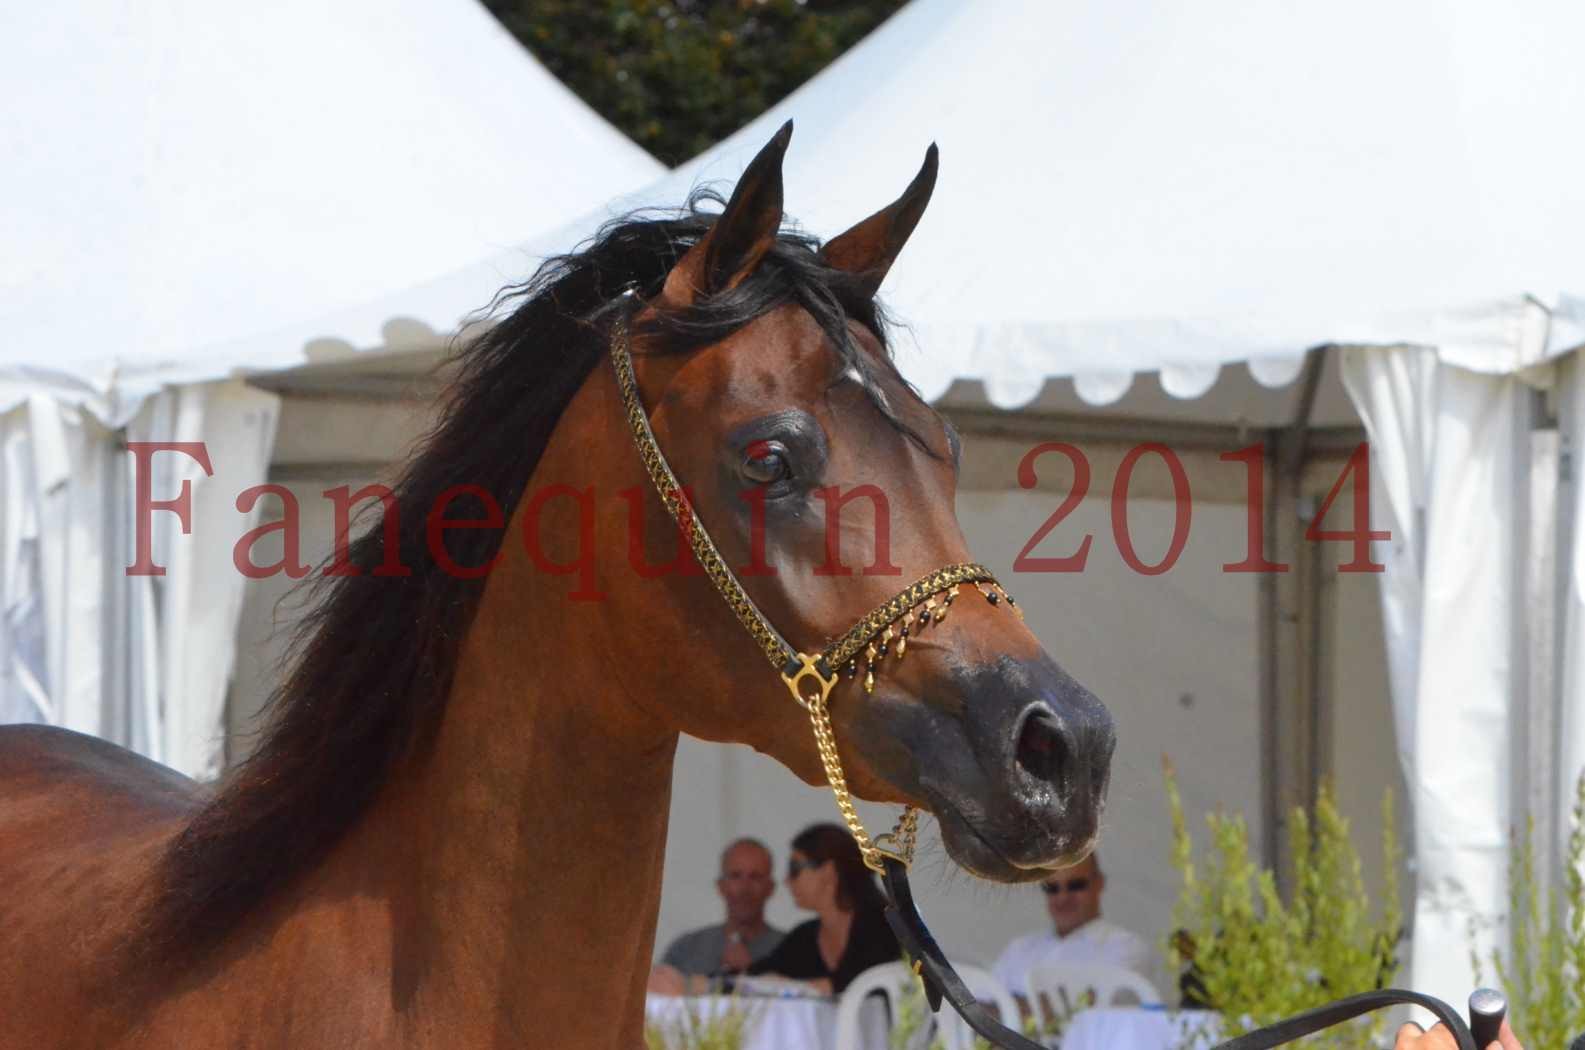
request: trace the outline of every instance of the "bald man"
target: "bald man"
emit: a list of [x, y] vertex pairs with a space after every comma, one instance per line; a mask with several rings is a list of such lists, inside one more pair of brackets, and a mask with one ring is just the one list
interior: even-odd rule
[[744, 838], [733, 842], [723, 852], [716, 886], [725, 906], [726, 914], [723, 923], [686, 932], [675, 939], [664, 954], [662, 962], [686, 974], [708, 975], [739, 972], [775, 949], [783, 938], [783, 932], [767, 924], [764, 917], [765, 904], [775, 889], [770, 851], [756, 839]]
[[1106, 880], [1095, 853], [1079, 864], [1060, 870], [1041, 884], [1052, 929], [1017, 937], [1004, 949], [993, 966], [993, 974], [1015, 995], [1027, 1001], [1029, 994], [1027, 978], [1030, 969], [1039, 963], [1056, 962], [1077, 964], [1102, 963], [1120, 966], [1149, 978], [1153, 956], [1146, 942], [1135, 934], [1101, 918], [1101, 899]]

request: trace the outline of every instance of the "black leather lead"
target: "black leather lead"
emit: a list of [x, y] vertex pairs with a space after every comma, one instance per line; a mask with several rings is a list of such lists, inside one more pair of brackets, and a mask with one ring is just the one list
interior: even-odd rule
[[[972, 1029], [1002, 1050], [1043, 1050], [1047, 1049], [999, 1022], [975, 997], [952, 967], [922, 919], [913, 900], [905, 866], [890, 856], [883, 858], [883, 884], [888, 900], [886, 919], [920, 975], [931, 1010], [937, 1012], [944, 997]], [[1270, 1050], [1375, 1010], [1398, 1004], [1411, 1004], [1427, 1009], [1452, 1031], [1459, 1050], [1480, 1050], [1461, 1016], [1449, 1004], [1430, 996], [1400, 989], [1385, 989], [1348, 997], [1219, 1044], [1212, 1050]]]
[[905, 865], [886, 855], [883, 859], [883, 882], [888, 899], [886, 917], [900, 944], [913, 963], [923, 982], [927, 999], [933, 1012], [938, 1011], [944, 997], [972, 1029], [996, 1046], [1009, 1050], [1047, 1050], [1039, 1044], [1000, 1023], [977, 999], [954, 970], [920, 917], [912, 897]]
[[1439, 999], [1411, 991], [1396, 989], [1385, 989], [1351, 996], [1235, 1038], [1218, 1045], [1212, 1050], [1269, 1050], [1373, 1011], [1397, 1004], [1417, 1005], [1429, 1011], [1452, 1031], [1459, 1050], [1478, 1050], [1469, 1029], [1457, 1011]]

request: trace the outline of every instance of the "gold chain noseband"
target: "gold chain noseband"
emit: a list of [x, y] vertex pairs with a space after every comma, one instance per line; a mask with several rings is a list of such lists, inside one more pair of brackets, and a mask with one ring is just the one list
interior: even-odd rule
[[993, 605], [1004, 603], [1022, 618], [1022, 612], [985, 566], [973, 563], [952, 565], [928, 574], [870, 613], [824, 650], [812, 655], [795, 649], [767, 620], [737, 580], [689, 504], [682, 487], [659, 448], [640, 398], [630, 355], [625, 317], [617, 318], [610, 348], [620, 395], [640, 459], [664, 506], [683, 532], [707, 576], [783, 680], [794, 700], [807, 710], [823, 766], [839, 810], [868, 867], [882, 873], [884, 857], [910, 865], [917, 837], [918, 809], [907, 805], [891, 833], [871, 839], [857, 814], [844, 775], [829, 714], [829, 699], [843, 669], [856, 680], [863, 655], [864, 690], [873, 693], [876, 671], [892, 653], [900, 661], [916, 632], [943, 621], [962, 585], [971, 584]]

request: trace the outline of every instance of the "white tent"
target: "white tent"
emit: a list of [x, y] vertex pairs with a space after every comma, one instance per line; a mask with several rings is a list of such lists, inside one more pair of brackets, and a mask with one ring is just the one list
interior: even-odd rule
[[[1585, 342], [1585, 145], [1571, 132], [1585, 103], [1573, 50], [1585, 27], [1585, 7], [1543, 0], [1277, 5], [1231, 0], [1193, 7], [1140, 0], [1110, 4], [916, 0], [828, 70], [719, 147], [655, 184], [536, 243], [536, 251], [564, 251], [616, 208], [679, 202], [697, 179], [732, 178], [785, 118], [798, 121], [785, 169], [790, 211], [828, 237], [887, 201], [908, 181], [930, 140], [943, 148], [934, 203], [884, 289], [921, 344], [901, 357], [905, 372], [933, 399], [968, 379], [998, 408], [1121, 406], [1145, 402], [1174, 423], [1218, 419], [1229, 383], [1244, 391], [1239, 421], [1283, 428], [1302, 451], [1325, 382], [1347, 386], [1341, 421], [1363, 422], [1373, 445], [1374, 528], [1392, 532], [1375, 546], [1397, 745], [1414, 812], [1414, 986], [1455, 1000], [1470, 987], [1466, 918], [1502, 913], [1507, 829], [1523, 800], [1555, 834], [1563, 785], [1585, 762], [1585, 558], [1559, 453], [1578, 445], [1585, 374], [1571, 352]], [[333, 336], [366, 350], [386, 345], [379, 328], [399, 312], [443, 334], [492, 287], [525, 272], [520, 252], [452, 274], [408, 295], [302, 326], [299, 337]], [[1292, 577], [1283, 577], [1265, 605], [1268, 742], [1286, 725], [1292, 627], [1277, 616]], [[1277, 514], [1271, 540], [1280, 556], [1299, 543], [1292, 514]], [[1274, 502], [1293, 498], [1292, 479], [1268, 467]], [[1133, 384], [1137, 372], [1156, 372], [1167, 399]], [[1552, 425], [1534, 390], [1549, 390], [1562, 422]], [[1307, 350], [1339, 347], [1325, 367]]]
[[[135, 407], [135, 396], [167, 384], [302, 360], [301, 346], [269, 340], [269, 332], [442, 275], [514, 244], [661, 173], [665, 168], [606, 124], [524, 51], [475, 0], [356, 0], [328, 5], [298, 0], [252, 7], [173, 0], [146, 6], [80, 0], [8, 12], [2, 24], [6, 107], [0, 121], [8, 250], [0, 263], [0, 384], [0, 409], [45, 382], [88, 403], [105, 423], [121, 424]], [[254, 335], [249, 358], [230, 348]]]
[[[245, 579], [231, 565], [231, 544], [265, 509], [233, 505], [239, 493], [264, 480], [275, 442], [278, 397], [232, 377], [299, 364], [313, 355], [301, 340], [271, 335], [296, 323], [432, 278], [532, 236], [665, 170], [586, 107], [526, 53], [474, 0], [288, 2], [245, 6], [173, 0], [141, 5], [78, 0], [64, 4], [12, 6], [0, 19], [0, 151], [5, 240], [0, 269], [0, 721], [49, 721], [126, 743], [193, 776], [213, 775], [221, 761], [222, 710]], [[190, 492], [190, 536], [173, 513], [152, 513], [146, 545], [165, 576], [127, 575], [138, 551], [130, 441], [204, 442], [210, 463], [176, 450], [152, 457], [152, 500]]]

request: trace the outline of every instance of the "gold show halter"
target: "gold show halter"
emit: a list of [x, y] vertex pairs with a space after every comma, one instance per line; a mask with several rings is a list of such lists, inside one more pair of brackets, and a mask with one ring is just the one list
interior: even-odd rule
[[763, 615], [740, 584], [689, 505], [680, 484], [658, 446], [640, 398], [629, 349], [625, 317], [616, 320], [611, 350], [619, 391], [640, 458], [665, 507], [682, 530], [705, 573], [785, 683], [793, 699], [808, 711], [821, 761], [840, 812], [868, 867], [881, 874], [885, 857], [910, 865], [917, 837], [918, 809], [907, 805], [891, 833], [871, 839], [860, 820], [847, 787], [829, 715], [830, 696], [844, 667], [856, 679], [863, 654], [864, 691], [873, 692], [875, 675], [890, 654], [902, 660], [910, 637], [945, 618], [960, 588], [971, 583], [992, 606], [1003, 602], [1022, 616], [1015, 603], [985, 566], [972, 563], [955, 564], [930, 573], [872, 612], [824, 650], [813, 655], [794, 649]]

